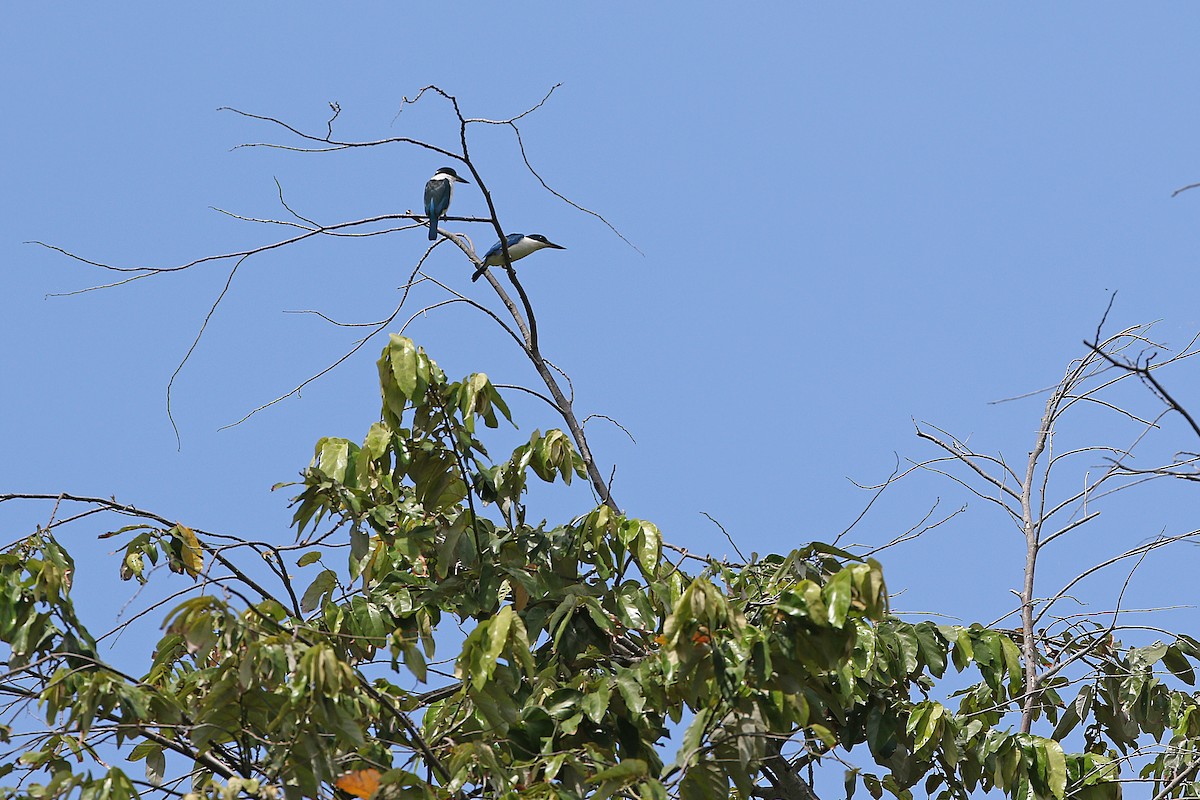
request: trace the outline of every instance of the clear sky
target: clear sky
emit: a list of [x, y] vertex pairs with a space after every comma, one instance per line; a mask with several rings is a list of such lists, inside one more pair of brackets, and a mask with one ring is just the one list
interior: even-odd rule
[[[232, 146], [281, 139], [270, 127], [215, 109], [228, 105], [322, 131], [331, 100], [342, 106], [337, 133], [350, 140], [414, 134], [453, 147], [452, 120], [436, 101], [396, 114], [402, 98], [433, 82], [456, 95], [470, 117], [518, 114], [563, 84], [523, 128], [530, 159], [557, 190], [604, 215], [645, 254], [541, 189], [524, 170], [510, 132], [481, 129], [474, 147], [508, 230], [543, 233], [569, 249], [530, 257], [521, 273], [540, 313], [545, 354], [573, 376], [579, 411], [617, 418], [638, 442], [598, 419], [588, 425], [601, 463], [617, 466], [614, 495], [629, 513], [656, 521], [669, 540], [698, 549], [730, 550], [702, 511], [722, 521], [745, 551], [778, 552], [840, 532], [868, 499], [847, 481], [877, 482], [901, 459], [932, 455], [913, 435], [912, 418], [931, 421], [985, 449], [1023, 458], [1040, 415], [1041, 399], [991, 407], [988, 402], [1055, 383], [1117, 290], [1110, 328], [1157, 320], [1160, 339], [1180, 347], [1200, 328], [1195, 272], [1200, 243], [1200, 190], [1171, 198], [1172, 190], [1200, 179], [1200, 7], [1186, 3], [926, 4], [629, 4], [13, 4], [0, 27], [4, 122], [0, 127], [1, 429], [0, 489], [109, 495], [209, 529], [290, 540], [286, 494], [268, 489], [299, 474], [322, 434], [360, 439], [379, 410], [374, 371], [380, 341], [304, 392], [231, 430], [217, 431], [335, 360], [353, 337], [295, 309], [361, 322], [386, 316], [426, 242], [421, 230], [370, 240], [311, 243], [247, 261], [175, 386], [179, 451], [164, 409], [165, 388], [226, 276], [210, 265], [108, 291], [48, 298], [110, 277], [25, 242], [39, 238], [109, 264], [166, 266], [267, 241], [276, 231], [219, 216], [210, 205], [253, 217], [281, 217], [273, 178], [299, 213], [328, 222], [419, 208], [424, 180], [445, 160], [402, 145], [312, 156]], [[884, 561], [901, 606], [987, 621], [1009, 606], [1023, 552], [1010, 526], [978, 502], [964, 516]], [[408, 329], [453, 376], [483, 370], [499, 382], [534, 382], [520, 355], [477, 315], [449, 308]], [[1195, 525], [1191, 491], [1162, 491], [1149, 503], [1098, 522], [1060, 567], [1064, 575], [1091, 557]], [[853, 538], [879, 542], [909, 527], [938, 496], [947, 510], [971, 499], [954, 485], [931, 477], [900, 485]], [[1191, 602], [1192, 549], [1144, 565], [1144, 602]], [[460, 290], [494, 303], [465, 262], [441, 247], [428, 269]], [[1200, 410], [1200, 378], [1187, 366], [1169, 378], [1178, 398]], [[517, 401], [521, 435], [556, 424], [544, 408]], [[44, 512], [0, 509], [6, 542]], [[584, 487], [539, 513], [560, 518], [590, 503]], [[454, 212], [483, 214], [481, 196], [463, 186]], [[106, 553], [102, 544], [79, 540], [80, 553]], [[1109, 433], [1102, 420], [1080, 440]], [[1198, 447], [1180, 431], [1176, 449]]]

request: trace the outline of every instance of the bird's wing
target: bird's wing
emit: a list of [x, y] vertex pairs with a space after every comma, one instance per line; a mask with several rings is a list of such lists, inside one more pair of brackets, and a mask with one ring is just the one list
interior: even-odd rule
[[450, 181], [438, 179], [431, 179], [426, 184], [424, 197], [426, 214], [429, 216], [442, 215], [448, 207], [451, 195]]
[[[484, 257], [484, 262], [494, 257], [495, 259], [494, 263], [499, 264], [502, 260], [502, 250], [500, 242], [498, 240], [486, 253]], [[506, 236], [507, 244], [510, 249], [524, 238], [524, 234], [518, 233], [511, 233]]]

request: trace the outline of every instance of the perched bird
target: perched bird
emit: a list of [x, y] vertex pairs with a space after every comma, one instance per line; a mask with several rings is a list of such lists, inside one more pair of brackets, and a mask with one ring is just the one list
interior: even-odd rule
[[[546, 248], [559, 249], [567, 249], [562, 246], [551, 242], [544, 236], [540, 234], [528, 234], [510, 233], [506, 238], [510, 260], [514, 262], [538, 250]], [[470, 278], [474, 283], [490, 267], [504, 265], [503, 249], [499, 241], [488, 250], [483, 259], [483, 263]]]
[[439, 219], [445, 215], [451, 202], [454, 182], [470, 183], [458, 175], [452, 167], [443, 167], [438, 169], [425, 186], [424, 198], [426, 214], [429, 218], [429, 240], [434, 241], [437, 237]]

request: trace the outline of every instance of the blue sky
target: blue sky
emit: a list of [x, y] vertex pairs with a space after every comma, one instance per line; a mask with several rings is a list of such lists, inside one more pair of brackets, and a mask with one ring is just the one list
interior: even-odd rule
[[[720, 519], [745, 550], [782, 551], [838, 533], [868, 499], [847, 480], [878, 481], [901, 459], [931, 455], [913, 435], [912, 418], [932, 421], [984, 449], [1023, 456], [1040, 415], [1041, 399], [990, 407], [987, 402], [1054, 383], [1118, 290], [1110, 327], [1157, 320], [1160, 339], [1181, 347], [1200, 326], [1194, 274], [1200, 243], [1200, 193], [1170, 194], [1200, 177], [1200, 9], [1188, 4], [1062, 3], [1040, 8], [974, 4], [774, 4], [743, 11], [727, 4], [525, 4], [444, 6], [211, 4], [187, 8], [131, 2], [114, 6], [24, 4], [8, 9], [0, 40], [6, 123], [0, 127], [0, 260], [4, 265], [0, 415], [8, 453], [0, 464], [0, 489], [110, 495], [210, 529], [290, 539], [285, 493], [268, 489], [299, 474], [320, 435], [361, 437], [379, 410], [373, 369], [381, 341], [303, 393], [231, 430], [217, 430], [327, 365], [347, 347], [349, 334], [288, 310], [314, 309], [343, 320], [384, 317], [425, 242], [420, 231], [367, 241], [310, 243], [246, 262], [175, 388], [179, 451], [164, 410], [165, 387], [225, 277], [207, 266], [103, 292], [46, 298], [108, 277], [24, 242], [41, 239], [107, 263], [169, 265], [266, 241], [273, 231], [222, 217], [208, 207], [278, 218], [275, 178], [296, 210], [326, 222], [418, 208], [423, 182], [444, 160], [401, 145], [317, 156], [231, 147], [280, 138], [272, 128], [216, 109], [228, 105], [321, 131], [332, 100], [343, 108], [337, 131], [347, 140], [412, 135], [453, 146], [451, 119], [436, 101], [397, 113], [402, 98], [433, 82], [457, 96], [468, 116], [510, 117], [562, 85], [522, 129], [532, 162], [559, 192], [605, 215], [644, 255], [541, 189], [525, 171], [508, 131], [480, 130], [472, 148], [509, 230], [542, 232], [568, 248], [523, 261], [522, 274], [540, 313], [545, 353], [573, 376], [580, 412], [617, 418], [638, 442], [597, 420], [588, 427], [601, 462], [617, 466], [615, 496], [629, 513], [656, 521], [671, 541], [704, 551], [730, 549], [700, 511]], [[965, 516], [884, 561], [901, 606], [987, 621], [1009, 605], [1023, 551], [1010, 527], [976, 502]], [[484, 370], [500, 383], [535, 380], [517, 353], [477, 316], [449, 309], [413, 324], [409, 332], [453, 375]], [[1055, 578], [1098, 555], [1187, 527], [1194, 496], [1173, 486], [1104, 519], [1046, 572]], [[971, 499], [949, 482], [923, 477], [899, 486], [856, 534], [880, 542], [913, 523], [938, 496], [946, 509]], [[1147, 603], [1187, 602], [1192, 550], [1148, 562], [1132, 591]], [[467, 264], [442, 247], [428, 268], [471, 296], [488, 298]], [[517, 401], [522, 431], [499, 438], [506, 446], [553, 421], [542, 408]], [[1178, 399], [1200, 409], [1200, 379], [1186, 366], [1168, 378]], [[546, 495], [544, 515], [562, 518], [590, 502], [581, 487], [567, 501]], [[46, 510], [0, 510], [6, 542]], [[1111, 432], [1105, 420], [1085, 418], [1074, 435], [1088, 442]], [[454, 212], [482, 213], [482, 198], [464, 186]], [[1196, 447], [1179, 429], [1165, 449]], [[102, 545], [80, 538], [79, 553], [106, 553]]]

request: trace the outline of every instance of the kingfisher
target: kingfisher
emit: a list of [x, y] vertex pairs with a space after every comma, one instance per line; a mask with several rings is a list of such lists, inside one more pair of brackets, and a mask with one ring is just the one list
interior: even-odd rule
[[[514, 262], [538, 250], [548, 248], [565, 250], [565, 247], [551, 242], [542, 234], [527, 234], [513, 233], [508, 235], [506, 239], [510, 260]], [[489, 267], [504, 265], [503, 249], [499, 240], [486, 253], [481, 264], [472, 276], [471, 280], [476, 282]]]
[[425, 210], [429, 220], [429, 241], [437, 240], [439, 218], [444, 217], [449, 207], [453, 192], [453, 186], [455, 182], [468, 183], [464, 178], [460, 177], [452, 167], [441, 167], [426, 184], [424, 194]]

